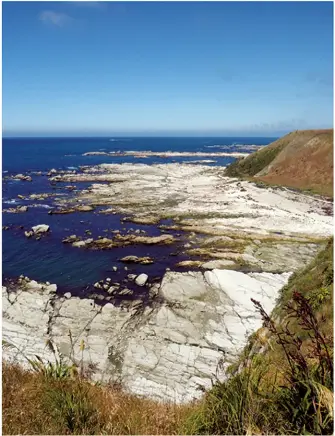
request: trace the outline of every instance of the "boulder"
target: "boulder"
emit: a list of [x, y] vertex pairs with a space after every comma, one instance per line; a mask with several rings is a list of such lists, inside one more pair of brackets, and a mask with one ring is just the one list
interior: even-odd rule
[[73, 242], [72, 245], [74, 247], [82, 247], [87, 245], [93, 242], [93, 238], [90, 238], [85, 240]]
[[37, 225], [32, 227], [32, 232], [33, 230], [34, 234], [38, 234], [45, 233], [49, 231], [49, 225], [41, 224], [42, 225]]
[[86, 212], [93, 211], [95, 208], [93, 206], [89, 205], [82, 205], [77, 207], [76, 206], [76, 211], [82, 212]]
[[18, 174], [12, 177], [14, 178], [12, 179], [26, 181], [30, 181], [31, 183], [32, 179], [30, 176], [26, 176], [22, 174]]
[[132, 295], [133, 293], [133, 291], [129, 289], [125, 288], [121, 290], [118, 295], [124, 296], [127, 295]]
[[71, 208], [67, 208], [69, 209], [53, 209], [48, 212], [49, 215], [58, 214], [65, 214], [74, 213], [75, 211], [75, 209]]
[[143, 273], [139, 275], [138, 275], [135, 280], [135, 283], [139, 286], [144, 286], [146, 283], [148, 279], [148, 275]]
[[121, 262], [130, 263], [151, 264], [155, 262], [154, 261], [152, 258], [148, 257], [140, 257], [132, 255], [128, 256], [127, 256], [120, 259]]
[[28, 211], [28, 207], [26, 206], [18, 206], [16, 210], [18, 210], [16, 211], [20, 213], [22, 212], [26, 212]]
[[36, 289], [40, 290], [44, 287], [42, 285], [38, 283], [34, 280], [32, 280], [26, 284], [26, 288], [29, 289]]
[[118, 290], [118, 286], [110, 286], [107, 290], [107, 291], [109, 294], [113, 294]]
[[15, 208], [4, 209], [3, 212], [12, 213], [21, 213], [26, 212], [28, 211], [28, 207], [26, 206], [19, 206]]
[[186, 261], [182, 261], [176, 264], [176, 267], [199, 267], [202, 263], [201, 261], [191, 260], [184, 260]]
[[65, 243], [71, 243], [75, 242], [79, 240], [79, 236], [78, 238], [76, 235], [71, 235], [68, 237], [63, 239], [62, 242]]
[[49, 293], [56, 293], [57, 289], [57, 285], [55, 284], [51, 284], [47, 286], [45, 290]]
[[132, 263], [138, 263], [138, 261], [139, 257], [134, 255], [130, 255], [125, 257], [124, 257], [120, 259], [121, 262]]

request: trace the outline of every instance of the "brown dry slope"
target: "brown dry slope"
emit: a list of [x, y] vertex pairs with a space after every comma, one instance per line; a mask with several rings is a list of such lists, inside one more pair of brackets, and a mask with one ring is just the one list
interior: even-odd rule
[[309, 130], [292, 132], [245, 158], [235, 162], [227, 168], [226, 174], [234, 177], [251, 177], [272, 184], [276, 184], [315, 192], [324, 195], [333, 196], [333, 129], [326, 130]]

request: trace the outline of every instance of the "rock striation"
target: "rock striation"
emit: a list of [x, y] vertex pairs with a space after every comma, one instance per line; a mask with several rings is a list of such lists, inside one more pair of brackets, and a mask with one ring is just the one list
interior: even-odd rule
[[[225, 378], [225, 366], [233, 361], [246, 343], [248, 336], [261, 326], [261, 321], [249, 298], [259, 300], [267, 311], [272, 310], [281, 287], [286, 284], [291, 273], [276, 274], [268, 273], [244, 273], [235, 271], [214, 269], [206, 272], [166, 272], [161, 283], [153, 285], [149, 292], [155, 296], [151, 305], [144, 306], [140, 300], [133, 300], [127, 308], [118, 307], [111, 303], [96, 305], [94, 299], [73, 297], [68, 293], [63, 296], [56, 293], [57, 285], [46, 285], [24, 278], [13, 286], [3, 287], [3, 339], [14, 346], [4, 348], [3, 357], [8, 360], [16, 360], [27, 366], [26, 356], [31, 357], [37, 355], [46, 360], [53, 360], [54, 356], [45, 344], [49, 338], [60, 353], [78, 364], [82, 358], [85, 367], [93, 369], [93, 379], [106, 383], [119, 380], [125, 389], [136, 394], [165, 401], [187, 402], [202, 395], [202, 390], [210, 387], [214, 377]], [[147, 276], [142, 274], [135, 278], [145, 284]], [[83, 355], [79, 348], [82, 339], [86, 343]]]

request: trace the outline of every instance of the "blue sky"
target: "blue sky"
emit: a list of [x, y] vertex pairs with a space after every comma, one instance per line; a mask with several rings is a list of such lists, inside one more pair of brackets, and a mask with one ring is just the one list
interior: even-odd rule
[[333, 2], [71, 2], [3, 2], [3, 130], [5, 135], [39, 135], [152, 134], [272, 136], [299, 129], [333, 127]]

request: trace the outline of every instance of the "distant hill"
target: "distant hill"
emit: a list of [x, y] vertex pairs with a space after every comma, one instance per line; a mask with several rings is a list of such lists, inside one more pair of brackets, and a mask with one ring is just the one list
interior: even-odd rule
[[281, 185], [304, 190], [309, 190], [316, 193], [333, 197], [333, 129], [326, 130], [308, 130], [292, 132], [246, 157], [236, 161], [226, 169], [226, 175], [231, 177], [252, 178], [271, 184]]

